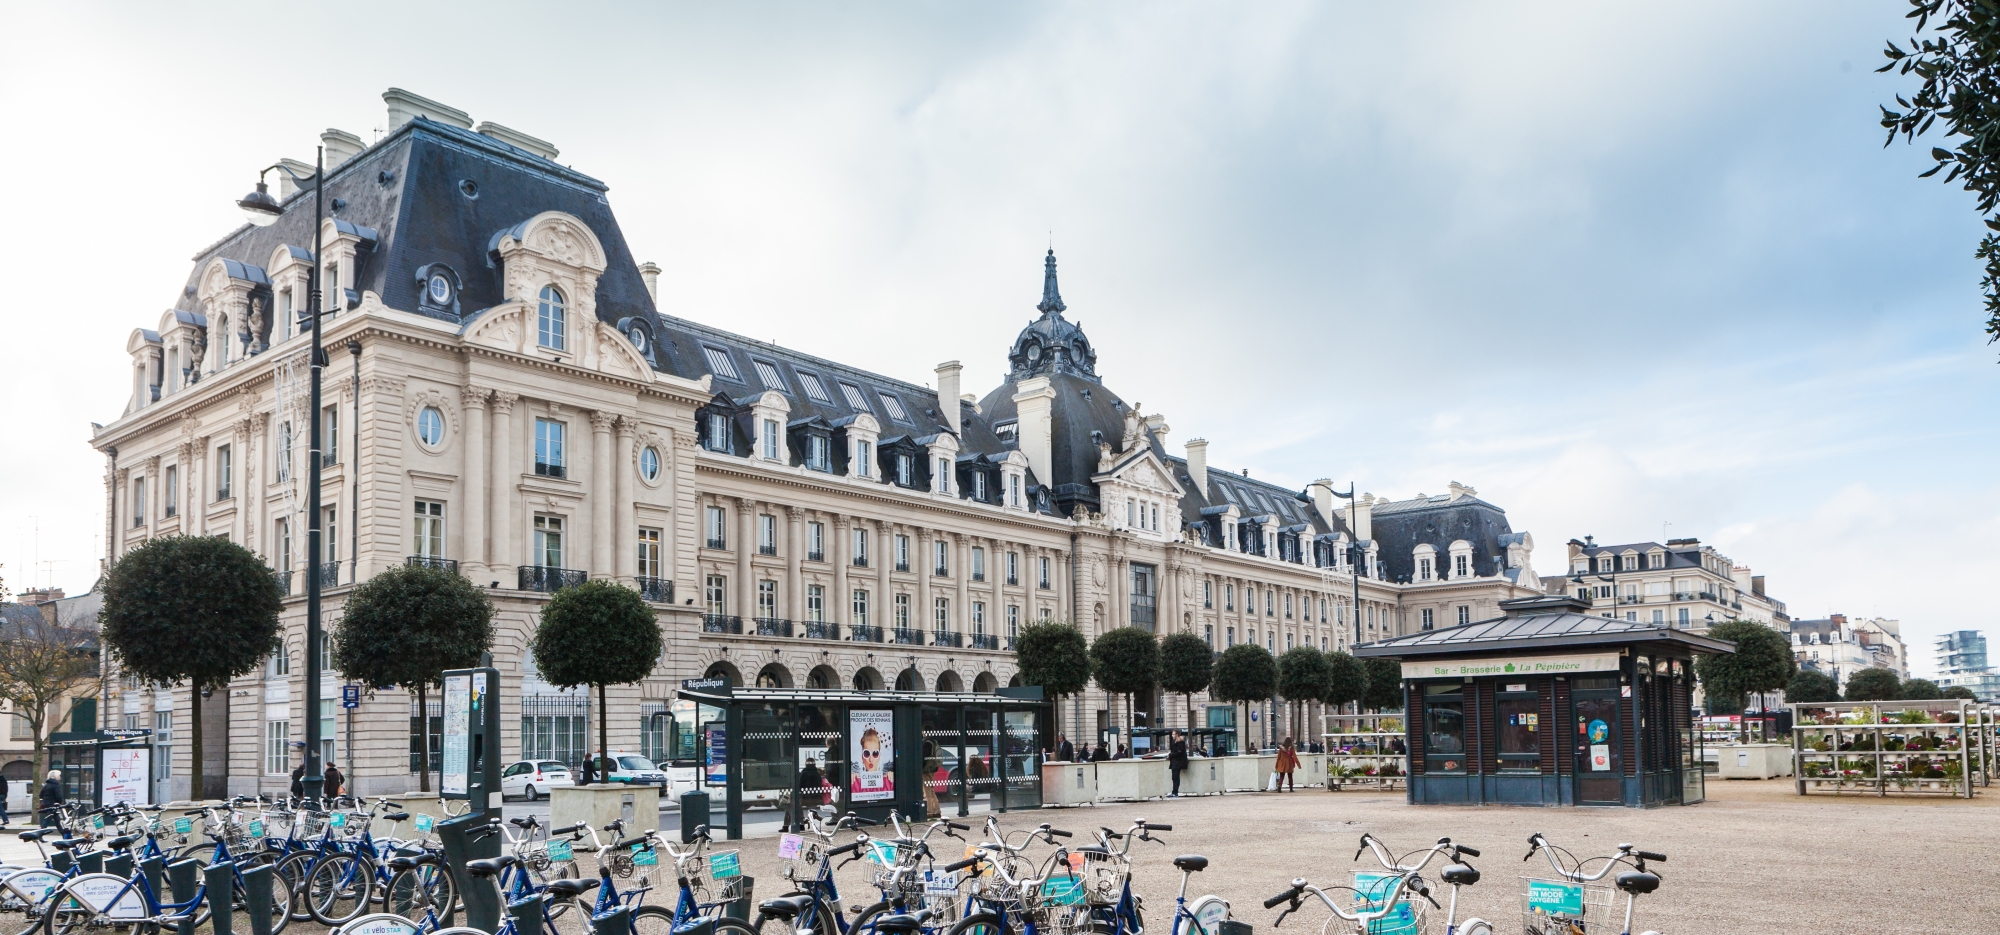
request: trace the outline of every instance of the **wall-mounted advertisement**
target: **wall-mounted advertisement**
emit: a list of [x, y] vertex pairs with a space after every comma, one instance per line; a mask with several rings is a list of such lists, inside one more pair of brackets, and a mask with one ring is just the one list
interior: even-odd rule
[[469, 675], [453, 675], [444, 679], [442, 746], [442, 774], [441, 791], [445, 796], [462, 797], [467, 796], [470, 770], [470, 742], [473, 696], [473, 677]]
[[851, 710], [850, 715], [850, 738], [853, 772], [850, 788], [850, 799], [855, 802], [880, 801], [894, 799], [894, 712], [890, 710]]
[[104, 778], [101, 801], [106, 805], [122, 803], [136, 805], [150, 805], [151, 783], [150, 779], [151, 748], [147, 747], [109, 748], [103, 750]]

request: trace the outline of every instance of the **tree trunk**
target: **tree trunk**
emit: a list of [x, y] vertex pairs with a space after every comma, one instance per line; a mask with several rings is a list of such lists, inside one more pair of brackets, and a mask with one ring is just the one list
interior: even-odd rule
[[190, 714], [192, 719], [191, 729], [190, 782], [189, 800], [200, 801], [204, 798], [203, 751], [203, 728], [201, 688], [198, 683], [191, 682]]
[[[600, 684], [596, 686], [598, 695], [598, 715], [599, 755], [608, 759], [607, 722], [606, 685]], [[604, 773], [608, 772], [609, 766], [608, 762], [599, 763], [599, 780], [605, 780]]]
[[431, 792], [430, 772], [429, 723], [427, 700], [427, 685], [419, 683], [417, 687], [418, 717], [420, 741], [420, 752], [419, 771], [420, 781], [419, 792]]

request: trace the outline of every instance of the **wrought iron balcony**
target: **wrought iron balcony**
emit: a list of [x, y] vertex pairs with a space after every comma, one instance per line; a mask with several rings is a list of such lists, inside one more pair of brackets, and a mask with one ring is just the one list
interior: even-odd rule
[[975, 582], [982, 582], [986, 580], [985, 572], [981, 571], [974, 571], [971, 576], [971, 580]]
[[458, 572], [458, 561], [434, 556], [407, 556], [406, 561], [406, 566], [415, 567], [424, 567], [454, 573]]
[[1635, 595], [1628, 595], [1621, 598], [1620, 602], [1624, 604], [1640, 604], [1645, 602], [1643, 596]]
[[563, 479], [566, 475], [564, 464], [550, 464], [545, 462], [537, 461], [535, 465], [535, 473], [539, 476], [544, 476]]
[[283, 594], [287, 596], [291, 595], [291, 583], [293, 575], [292, 571], [274, 571], [273, 575], [279, 586]]
[[771, 617], [753, 617], [756, 635], [789, 637], [793, 635], [793, 621], [788, 619]]
[[340, 461], [337, 453], [333, 452], [324, 452], [322, 455], [322, 467], [331, 467], [339, 465]]
[[826, 621], [807, 621], [802, 624], [803, 631], [802, 636], [808, 639], [835, 640], [840, 639], [840, 629], [837, 623]]
[[778, 553], [774, 542], [773, 543], [760, 544], [758, 548], [758, 553], [762, 555], [774, 556]]
[[868, 567], [869, 563], [866, 555], [859, 555], [853, 558], [852, 563], [853, 567]]
[[1712, 592], [1698, 592], [1697, 597], [1702, 600], [1720, 602], [1717, 594]]
[[702, 628], [704, 633], [714, 633], [740, 635], [743, 631], [743, 625], [741, 616], [720, 614], [702, 614]]
[[921, 646], [924, 642], [922, 630], [899, 628], [894, 631], [893, 644]]
[[338, 586], [340, 575], [341, 561], [322, 562], [318, 567], [320, 579], [320, 587], [324, 589]]
[[816, 562], [825, 562], [825, 553], [821, 550], [809, 550], [806, 556], [806, 560]]
[[660, 603], [673, 603], [675, 599], [674, 580], [647, 576], [637, 576], [634, 580], [636, 586], [645, 601]]
[[935, 630], [932, 635], [932, 646], [963, 647], [963, 634], [954, 631], [944, 630]]
[[1009, 574], [1006, 580], [1006, 584], [1010, 586], [1018, 586], [1019, 584], [1018, 576]]
[[908, 572], [910, 567], [907, 561], [898, 561], [895, 565], [895, 571], [900, 572]]
[[879, 626], [872, 626], [865, 624], [857, 624], [850, 627], [850, 640], [860, 642], [873, 642], [880, 643], [885, 641], [885, 633], [883, 628]]
[[999, 638], [997, 634], [985, 634], [975, 633], [970, 636], [970, 648], [979, 649], [995, 650], [999, 648]]
[[726, 539], [719, 537], [708, 537], [706, 540], [706, 547], [710, 549], [723, 550], [727, 549]]
[[588, 580], [588, 574], [585, 570], [536, 565], [518, 566], [517, 590], [553, 593], [565, 587], [580, 586]]
[[1008, 651], [1016, 651], [1019, 647], [1019, 637], [1016, 635], [1008, 635], [1005, 640], [1005, 649]]

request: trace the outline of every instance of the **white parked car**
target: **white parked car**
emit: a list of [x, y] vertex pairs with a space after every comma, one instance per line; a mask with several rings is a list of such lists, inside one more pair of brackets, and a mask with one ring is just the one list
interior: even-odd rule
[[598, 760], [599, 764], [610, 767], [600, 774], [598, 781], [608, 783], [668, 786], [668, 774], [644, 756], [620, 751]]
[[519, 796], [533, 800], [546, 797], [550, 789], [575, 785], [569, 767], [561, 761], [554, 760], [524, 761], [511, 764], [502, 771], [502, 797]]

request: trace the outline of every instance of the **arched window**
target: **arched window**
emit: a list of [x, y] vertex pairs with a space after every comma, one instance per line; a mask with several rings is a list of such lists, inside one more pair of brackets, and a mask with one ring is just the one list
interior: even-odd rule
[[564, 296], [553, 285], [541, 289], [538, 316], [538, 342], [540, 346], [556, 350], [566, 350], [566, 329]]

